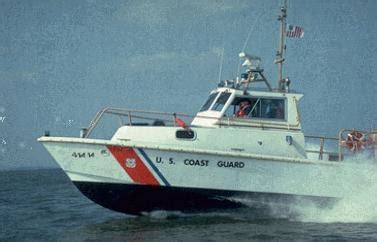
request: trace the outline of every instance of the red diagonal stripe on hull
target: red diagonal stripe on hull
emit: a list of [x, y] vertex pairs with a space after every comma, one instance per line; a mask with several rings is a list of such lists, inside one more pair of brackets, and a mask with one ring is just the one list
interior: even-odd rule
[[[153, 185], [159, 185], [159, 183], [150, 171], [136, 153], [133, 148], [127, 147], [114, 146], [108, 145], [107, 147], [118, 162], [135, 183]], [[136, 166], [134, 168], [128, 167], [126, 165], [126, 160], [128, 159], [132, 159], [136, 162]]]

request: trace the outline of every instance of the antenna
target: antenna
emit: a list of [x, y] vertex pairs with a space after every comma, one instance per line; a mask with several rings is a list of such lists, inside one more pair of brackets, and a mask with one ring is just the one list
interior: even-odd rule
[[224, 52], [225, 48], [223, 47], [222, 49], [220, 61], [219, 72], [218, 82], [219, 81], [220, 83], [221, 79], [222, 72], [223, 62]]
[[278, 65], [278, 90], [281, 91], [285, 90], [285, 83], [283, 79], [283, 72], [284, 52], [285, 40], [286, 28], [287, 8], [287, 0], [284, 0], [283, 6], [281, 6], [281, 15], [279, 15], [278, 20], [280, 23], [280, 35], [279, 46], [276, 54], [276, 58], [274, 63]]
[[[257, 17], [251, 26], [248, 34], [244, 44], [241, 52], [244, 52], [246, 48], [252, 33], [253, 32], [256, 25], [261, 17], [264, 14], [263, 10]], [[241, 63], [241, 58], [239, 62], [240, 63], [238, 63], [236, 76], [238, 79], [238, 77], [240, 73]]]

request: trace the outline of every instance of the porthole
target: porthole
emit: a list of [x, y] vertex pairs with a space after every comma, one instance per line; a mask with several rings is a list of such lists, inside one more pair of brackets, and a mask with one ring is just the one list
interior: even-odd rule
[[176, 138], [181, 139], [191, 140], [195, 139], [195, 132], [192, 130], [188, 130], [184, 129], [186, 130], [177, 130], [176, 133]]

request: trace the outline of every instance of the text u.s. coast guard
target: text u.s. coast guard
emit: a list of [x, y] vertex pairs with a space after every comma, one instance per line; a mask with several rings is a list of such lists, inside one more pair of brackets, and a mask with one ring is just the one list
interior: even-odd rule
[[[187, 166], [196, 167], [208, 167], [210, 163], [212, 163], [213, 162], [207, 159], [202, 159], [186, 158], [184, 159], [183, 160], [183, 164]], [[218, 160], [220, 161], [216, 161], [216, 163], [217, 167], [224, 168], [244, 168], [245, 165], [244, 162], [236, 161], [232, 161]], [[171, 164], [177, 164], [174, 162], [175, 158], [170, 157], [166, 159], [167, 158], [163, 159], [162, 157], [156, 157], [156, 163], [163, 164], [168, 164], [173, 165]], [[166, 161], [166, 162], [163, 161], [167, 160]]]

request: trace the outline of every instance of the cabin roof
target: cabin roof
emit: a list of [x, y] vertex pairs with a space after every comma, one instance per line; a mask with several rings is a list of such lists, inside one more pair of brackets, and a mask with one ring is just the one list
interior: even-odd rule
[[262, 88], [256, 88], [244, 90], [234, 88], [230, 87], [219, 87], [214, 89], [209, 93], [224, 92], [229, 92], [234, 93], [238, 96], [247, 96], [268, 97], [285, 97], [294, 96], [298, 99], [299, 99], [304, 96], [302, 93], [294, 92], [295, 91], [286, 92], [276, 91], [278, 90], [269, 91], [268, 89]]

